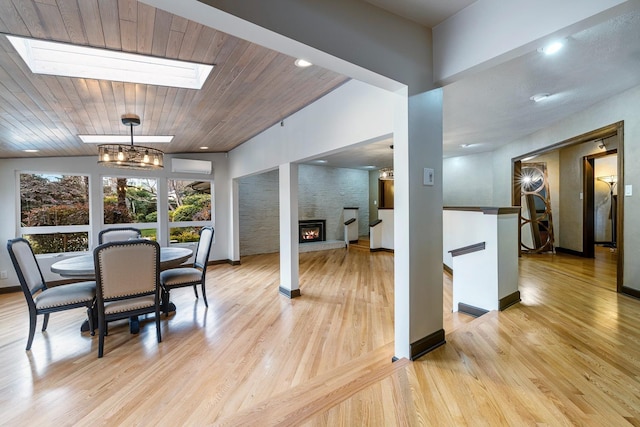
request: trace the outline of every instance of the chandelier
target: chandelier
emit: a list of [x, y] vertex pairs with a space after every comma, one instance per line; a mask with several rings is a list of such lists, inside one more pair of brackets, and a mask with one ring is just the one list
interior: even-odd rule
[[133, 127], [140, 125], [140, 119], [138, 115], [123, 115], [121, 119], [123, 124], [130, 127], [131, 141], [131, 145], [121, 144], [103, 144], [98, 146], [99, 156], [97, 163], [105, 166], [121, 168], [138, 169], [159, 169], [163, 168], [163, 152], [157, 149], [143, 146], [134, 146], [133, 137]]
[[393, 168], [381, 168], [379, 172], [379, 179], [382, 180], [393, 180], [394, 178], [394, 173]]

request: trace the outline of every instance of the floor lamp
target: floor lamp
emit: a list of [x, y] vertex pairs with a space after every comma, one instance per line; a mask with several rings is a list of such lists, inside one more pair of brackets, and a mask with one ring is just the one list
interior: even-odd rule
[[611, 247], [614, 248], [617, 246], [616, 237], [616, 213], [614, 210], [614, 205], [613, 192], [617, 182], [617, 175], [611, 175], [607, 176], [603, 176], [597, 177], [598, 180], [604, 182], [609, 186], [610, 198], [610, 210], [609, 217], [611, 220], [612, 227], [611, 228]]

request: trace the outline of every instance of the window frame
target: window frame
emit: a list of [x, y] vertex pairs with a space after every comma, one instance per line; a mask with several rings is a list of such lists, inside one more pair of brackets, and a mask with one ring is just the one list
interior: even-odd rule
[[[215, 185], [214, 179], [200, 179], [180, 177], [167, 177], [166, 182], [166, 193], [167, 209], [165, 213], [167, 221], [167, 241], [169, 245], [189, 245], [196, 242], [171, 242], [171, 229], [175, 228], [198, 227], [210, 226], [215, 228], [215, 201], [214, 194], [215, 190], [214, 183]], [[210, 197], [211, 203], [210, 220], [186, 221], [169, 221], [169, 211], [168, 207], [169, 199], [169, 181], [189, 181], [193, 182], [198, 181], [208, 181], [210, 185]], [[214, 243], [215, 241], [215, 233], [214, 235]]]
[[[118, 227], [134, 227], [141, 230], [148, 229], [155, 229], [156, 233], [156, 241], [162, 245], [161, 241], [161, 230], [159, 218], [160, 198], [160, 182], [162, 178], [161, 176], [139, 176], [123, 174], [104, 174], [100, 176], [100, 200], [101, 212], [99, 213], [101, 226], [99, 231], [109, 228]], [[156, 183], [156, 208], [157, 220], [154, 222], [142, 222], [120, 223], [105, 223], [105, 219], [104, 215], [105, 211], [104, 197], [105, 199], [104, 188], [104, 178], [121, 178], [143, 180], [154, 180]], [[123, 171], [128, 169], [122, 169]]]
[[[93, 238], [92, 233], [93, 227], [91, 215], [93, 207], [93, 203], [91, 195], [92, 181], [92, 177], [90, 173], [85, 173], [75, 172], [69, 173], [48, 171], [16, 170], [15, 180], [16, 190], [16, 218], [17, 236], [22, 237], [26, 235], [37, 235], [75, 233], [79, 233], [86, 232], [88, 236], [88, 247], [86, 251], [63, 252], [55, 252], [36, 254], [36, 257], [62, 256], [66, 255], [75, 254], [79, 255], [89, 253], [91, 250]], [[41, 175], [64, 176], [78, 176], [87, 178], [87, 200], [89, 212], [89, 219], [88, 224], [78, 225], [46, 226], [22, 226], [22, 210], [21, 175]]]

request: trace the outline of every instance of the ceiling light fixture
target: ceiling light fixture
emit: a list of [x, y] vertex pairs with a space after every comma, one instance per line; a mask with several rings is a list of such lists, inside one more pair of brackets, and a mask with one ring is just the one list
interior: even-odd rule
[[8, 39], [33, 73], [61, 76], [126, 82], [195, 89], [201, 89], [214, 65], [196, 63], [123, 52], [74, 45], [6, 35]]
[[531, 96], [529, 99], [537, 103], [542, 101], [550, 97], [550, 94], [548, 93], [541, 93]]
[[130, 127], [130, 145], [120, 144], [106, 144], [98, 146], [99, 157], [97, 163], [105, 166], [121, 168], [136, 169], [159, 169], [163, 168], [163, 152], [157, 149], [143, 146], [134, 146], [133, 139], [133, 127], [140, 125], [140, 118], [136, 115], [123, 115], [121, 119], [123, 124]]
[[23, 152], [30, 153], [35, 153], [41, 151], [37, 149], [24, 149]]
[[556, 53], [563, 48], [563, 43], [559, 41], [556, 41], [551, 43], [544, 47], [538, 49], [538, 51], [546, 54], [547, 55], [551, 55]]
[[314, 64], [304, 59], [299, 58], [301, 59], [296, 59], [294, 63], [297, 67], [304, 68], [308, 67]]

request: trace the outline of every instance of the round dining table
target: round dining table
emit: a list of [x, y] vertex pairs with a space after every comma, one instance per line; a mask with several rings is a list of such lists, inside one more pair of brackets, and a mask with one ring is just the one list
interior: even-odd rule
[[[60, 274], [62, 276], [72, 278], [91, 278], [95, 277], [95, 270], [93, 253], [68, 258], [58, 261], [51, 265], [50, 270], [54, 273]], [[176, 267], [180, 265], [190, 258], [193, 253], [192, 249], [180, 247], [160, 247], [160, 269], [164, 270]]]
[[[58, 261], [51, 265], [50, 270], [64, 277], [81, 279], [79, 278], [90, 279], [95, 278], [95, 269], [93, 253], [68, 258]], [[193, 253], [192, 249], [180, 247], [160, 247], [160, 269], [165, 270], [179, 266], [190, 258]], [[133, 316], [130, 320], [130, 329], [131, 333], [138, 333], [139, 329], [139, 324], [137, 316]], [[81, 326], [81, 331], [89, 331], [89, 323], [86, 319]], [[169, 308], [168, 312], [175, 311], [175, 305], [169, 301]], [[94, 325], [97, 325], [97, 318], [94, 318]]]

